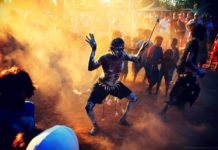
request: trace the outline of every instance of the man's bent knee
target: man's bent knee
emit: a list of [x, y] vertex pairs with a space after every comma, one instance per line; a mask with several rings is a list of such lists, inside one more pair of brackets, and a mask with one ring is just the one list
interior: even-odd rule
[[93, 110], [93, 109], [95, 105], [93, 102], [88, 102], [85, 108], [86, 112], [88, 113]]
[[128, 100], [132, 102], [136, 102], [138, 98], [136, 94], [132, 92], [132, 94], [131, 92], [129, 96], [127, 96], [127, 98]]

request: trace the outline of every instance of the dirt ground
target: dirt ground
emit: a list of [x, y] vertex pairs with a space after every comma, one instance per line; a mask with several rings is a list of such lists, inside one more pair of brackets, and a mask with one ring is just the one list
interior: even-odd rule
[[81, 150], [168, 150], [191, 149], [218, 149], [218, 108], [217, 110], [218, 102], [217, 98], [218, 96], [218, 79], [217, 81], [218, 72], [212, 71], [208, 71], [206, 77], [200, 80], [201, 92], [195, 104], [191, 108], [187, 106], [184, 112], [179, 111], [173, 107], [168, 113], [168, 117], [165, 121], [160, 118], [158, 114], [167, 99], [164, 95], [164, 85], [162, 84], [160, 92], [158, 96], [154, 95], [148, 95], [146, 91], [147, 85], [146, 83], [141, 83], [141, 78], [135, 83], [128, 81], [124, 83], [137, 94], [139, 98], [127, 119], [132, 123], [132, 127], [124, 127], [118, 124], [119, 119], [122, 114], [122, 109], [124, 109], [127, 102], [127, 100], [121, 100], [119, 104], [115, 101], [105, 103], [101, 105], [97, 105], [95, 108], [96, 117], [101, 130], [97, 136], [91, 136], [87, 134], [91, 126], [84, 109], [88, 96], [88, 92], [82, 95], [76, 94], [70, 88], [67, 92], [67, 100], [62, 101], [57, 90], [53, 95], [45, 96], [40, 91], [37, 91], [33, 99], [36, 105], [36, 122], [38, 127], [47, 128], [57, 124], [63, 124], [71, 127], [76, 133], [78, 137]]

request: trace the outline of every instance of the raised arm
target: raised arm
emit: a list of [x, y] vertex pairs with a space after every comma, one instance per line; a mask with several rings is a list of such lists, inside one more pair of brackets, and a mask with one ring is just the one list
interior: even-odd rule
[[86, 36], [86, 42], [90, 44], [88, 45], [90, 45], [92, 49], [89, 60], [88, 66], [88, 70], [90, 71], [94, 70], [100, 66], [101, 64], [100, 59], [97, 61], [94, 60], [96, 50], [97, 46], [93, 33], [92, 35], [90, 32], [89, 36]]

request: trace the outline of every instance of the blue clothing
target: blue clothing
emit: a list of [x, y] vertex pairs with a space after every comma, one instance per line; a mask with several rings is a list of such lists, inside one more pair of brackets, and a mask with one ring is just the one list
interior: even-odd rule
[[19, 121], [20, 118], [24, 116], [33, 117], [34, 119], [34, 115], [35, 107], [33, 103], [29, 101], [25, 101], [23, 110], [15, 111], [5, 109], [1, 109], [0, 112], [0, 123], [4, 123], [4, 122], [9, 124]]

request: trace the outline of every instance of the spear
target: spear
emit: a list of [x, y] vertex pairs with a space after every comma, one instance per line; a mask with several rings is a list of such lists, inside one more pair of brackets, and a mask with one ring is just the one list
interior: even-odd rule
[[143, 43], [138, 52], [137, 55], [141, 53], [143, 51], [145, 47], [147, 47], [150, 42], [150, 40], [156, 27], [160, 20], [160, 19], [158, 16], [155, 24], [153, 28], [149, 38], [148, 41], [143, 41]]

